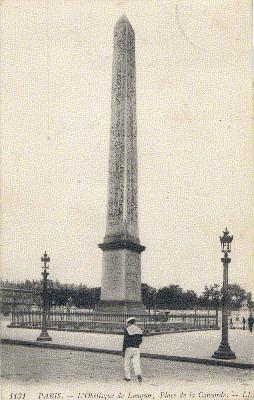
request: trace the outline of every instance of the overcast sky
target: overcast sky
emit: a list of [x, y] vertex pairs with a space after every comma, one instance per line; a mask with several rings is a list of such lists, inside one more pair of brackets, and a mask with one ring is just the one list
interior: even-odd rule
[[253, 261], [251, 201], [252, 197], [253, 146], [251, 132], [251, 1], [245, 0], [146, 0], [126, 1], [100, 0], [5, 0], [2, 5], [2, 247], [3, 278], [13, 280], [36, 279], [40, 277], [41, 267], [40, 257], [46, 249], [51, 258], [50, 277], [65, 282], [100, 286], [102, 259], [102, 252], [96, 245], [102, 242], [105, 231], [108, 156], [110, 125], [112, 42], [114, 25], [123, 12], [127, 14], [136, 34], [137, 101], [140, 241], [147, 248], [142, 255], [142, 281], [158, 287], [172, 283], [200, 292], [205, 285], [223, 281], [219, 237], [226, 225], [234, 236], [229, 273], [230, 283], [235, 282], [250, 290], [250, 272]]

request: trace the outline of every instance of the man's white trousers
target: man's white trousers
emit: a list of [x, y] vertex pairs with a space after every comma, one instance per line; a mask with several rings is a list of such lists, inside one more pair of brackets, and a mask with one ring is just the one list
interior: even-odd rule
[[131, 379], [131, 366], [133, 366], [134, 372], [136, 376], [139, 375], [141, 375], [140, 356], [140, 352], [139, 348], [130, 347], [125, 350], [124, 364], [125, 376], [126, 379]]

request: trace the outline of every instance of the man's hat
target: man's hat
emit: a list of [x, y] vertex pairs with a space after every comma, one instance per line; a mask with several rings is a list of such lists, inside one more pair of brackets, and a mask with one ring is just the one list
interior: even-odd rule
[[126, 322], [128, 323], [134, 321], [135, 322], [136, 321], [135, 317], [132, 317], [128, 318]]

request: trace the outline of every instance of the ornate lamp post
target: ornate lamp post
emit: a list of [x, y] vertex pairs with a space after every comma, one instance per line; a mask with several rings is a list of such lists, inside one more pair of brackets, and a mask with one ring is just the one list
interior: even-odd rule
[[229, 236], [229, 233], [227, 229], [223, 232], [223, 236], [220, 239], [222, 252], [224, 253], [224, 257], [220, 258], [223, 264], [223, 284], [222, 307], [222, 337], [221, 342], [217, 351], [215, 351], [211, 357], [221, 359], [235, 359], [236, 357], [234, 352], [232, 351], [228, 342], [228, 264], [232, 261], [228, 256], [231, 250], [231, 243], [233, 239], [233, 236]]
[[37, 337], [37, 341], [50, 341], [53, 339], [48, 335], [47, 328], [47, 318], [48, 308], [47, 287], [47, 282], [48, 284], [47, 278], [49, 274], [46, 270], [50, 268], [46, 264], [50, 262], [50, 258], [45, 251], [43, 258], [42, 256], [40, 261], [44, 263], [42, 275], [43, 277], [43, 289], [42, 293], [43, 303], [42, 324], [42, 330], [38, 338]]

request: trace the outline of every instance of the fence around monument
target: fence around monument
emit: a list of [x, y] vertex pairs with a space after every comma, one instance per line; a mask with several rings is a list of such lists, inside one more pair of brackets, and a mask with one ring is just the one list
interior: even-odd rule
[[[118, 314], [96, 313], [73, 311], [48, 311], [48, 329], [57, 330], [83, 331], [120, 332], [121, 332], [126, 324], [126, 319], [132, 314]], [[200, 329], [218, 329], [218, 315], [212, 315], [195, 314], [155, 315], [143, 314], [141, 315], [135, 315], [137, 322], [141, 327], [145, 333]], [[10, 327], [35, 328], [41, 328], [42, 318], [42, 311], [26, 311], [14, 310], [11, 315], [11, 322]]]

